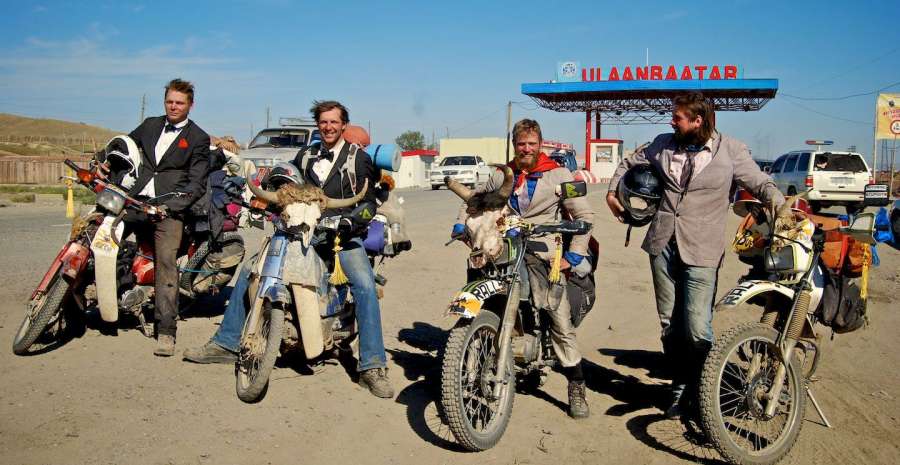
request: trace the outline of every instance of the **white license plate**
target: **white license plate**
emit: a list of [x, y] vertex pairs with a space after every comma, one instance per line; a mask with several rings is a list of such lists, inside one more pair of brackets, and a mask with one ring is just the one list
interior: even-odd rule
[[845, 186], [853, 184], [855, 178], [851, 177], [832, 177], [830, 178], [832, 185]]

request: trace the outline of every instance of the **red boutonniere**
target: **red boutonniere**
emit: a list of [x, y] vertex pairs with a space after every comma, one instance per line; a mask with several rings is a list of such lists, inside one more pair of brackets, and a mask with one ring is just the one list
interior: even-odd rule
[[178, 147], [182, 149], [187, 149], [188, 147], [188, 143], [185, 138], [181, 138], [178, 143]]

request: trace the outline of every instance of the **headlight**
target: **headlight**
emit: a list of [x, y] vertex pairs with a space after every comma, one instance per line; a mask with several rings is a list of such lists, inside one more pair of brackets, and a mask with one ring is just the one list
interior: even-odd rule
[[107, 187], [97, 195], [96, 204], [100, 206], [112, 214], [116, 215], [121, 212], [125, 205], [125, 196], [118, 192], [108, 187]]
[[465, 170], [460, 173], [463, 175], [473, 175], [474, 173], [474, 171], [472, 170]]

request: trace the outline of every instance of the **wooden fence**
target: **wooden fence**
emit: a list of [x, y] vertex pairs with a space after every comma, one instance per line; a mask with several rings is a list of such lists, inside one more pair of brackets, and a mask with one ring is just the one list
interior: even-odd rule
[[[0, 184], [23, 184], [54, 185], [60, 183], [59, 177], [69, 174], [67, 168], [62, 160], [33, 160], [8, 157], [0, 158]], [[75, 160], [80, 166], [86, 166], [85, 160]]]

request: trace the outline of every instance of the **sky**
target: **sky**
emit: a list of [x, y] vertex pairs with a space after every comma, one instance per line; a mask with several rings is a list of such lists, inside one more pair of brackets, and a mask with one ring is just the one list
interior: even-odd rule
[[[759, 112], [720, 112], [717, 117], [718, 130], [747, 142], [756, 158], [769, 159], [802, 147], [806, 139], [832, 139], [839, 150], [854, 145], [867, 156], [872, 152], [875, 92], [900, 92], [900, 5], [897, 1], [815, 2], [798, 1], [614, 2], [603, 1], [535, 2], [392, 2], [332, 2], [277, 0], [196, 2], [74, 1], [6, 2], [0, 22], [0, 112], [81, 122], [128, 132], [139, 123], [142, 96], [146, 94], [146, 116], [163, 114], [163, 86], [173, 76], [191, 80], [196, 84], [195, 106], [189, 116], [212, 135], [233, 135], [244, 142], [265, 124], [267, 107], [273, 126], [280, 116], [306, 116], [314, 99], [336, 99], [349, 106], [351, 122], [371, 128], [373, 143], [389, 143], [404, 130], [420, 130], [428, 139], [446, 137], [505, 137], [507, 102], [513, 101], [512, 121], [527, 117], [540, 121], [545, 138], [573, 143], [580, 152], [584, 146], [584, 113], [558, 113], [538, 107], [519, 91], [521, 84], [554, 80], [557, 62], [572, 60], [587, 66], [643, 66], [649, 48], [649, 64], [669, 65], [737, 64], [748, 78], [778, 78], [779, 94]], [[667, 125], [606, 126], [601, 136], [622, 139], [629, 148], [670, 130]]]

